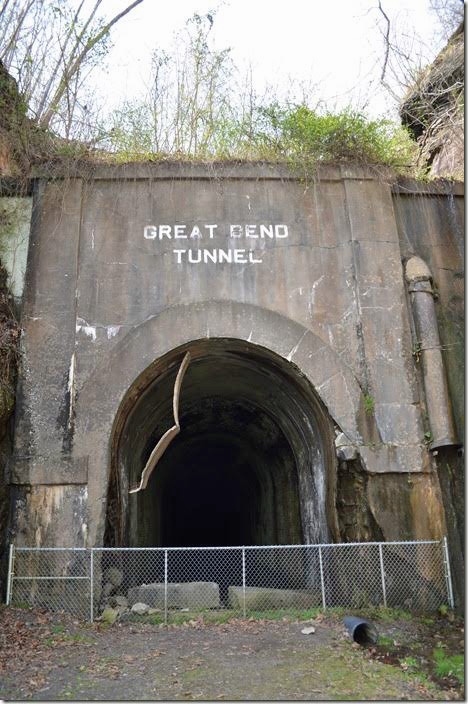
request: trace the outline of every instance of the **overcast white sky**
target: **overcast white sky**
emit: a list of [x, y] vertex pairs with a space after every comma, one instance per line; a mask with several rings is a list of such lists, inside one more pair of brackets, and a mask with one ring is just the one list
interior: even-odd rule
[[[137, 95], [147, 78], [151, 53], [156, 47], [169, 48], [174, 34], [194, 13], [205, 14], [218, 6], [213, 32], [218, 49], [232, 47], [232, 57], [239, 66], [252, 65], [256, 84], [260, 91], [268, 84], [275, 84], [286, 90], [291, 77], [299, 81], [318, 83], [317, 96], [327, 101], [330, 107], [350, 104], [366, 108], [370, 115], [389, 114], [395, 106], [379, 84], [383, 55], [383, 43], [380, 28], [385, 29], [383, 19], [377, 8], [379, 0], [236, 0], [226, 0], [220, 4], [215, 0], [145, 0], [113, 30], [114, 47], [109, 57], [109, 74], [99, 82], [107, 97], [108, 106], [121, 98]], [[429, 0], [381, 0], [395, 30], [409, 42], [416, 31], [425, 44], [424, 51], [428, 59], [432, 59], [443, 44], [435, 40], [438, 25], [437, 19], [429, 8]], [[126, 0], [105, 0], [105, 11], [110, 13], [122, 8]], [[413, 49], [414, 53], [421, 51], [417, 43]]]

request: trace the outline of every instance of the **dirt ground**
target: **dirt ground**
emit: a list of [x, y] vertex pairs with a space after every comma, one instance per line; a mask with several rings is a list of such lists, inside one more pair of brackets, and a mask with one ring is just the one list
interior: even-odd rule
[[[34, 609], [9, 608], [0, 610], [0, 697], [5, 700], [216, 700], [462, 700], [465, 694], [451, 672], [437, 677], [430, 667], [430, 654], [437, 645], [445, 652], [463, 652], [463, 628], [461, 623], [440, 619], [374, 619], [381, 639], [376, 647], [363, 648], [351, 641], [339, 616], [318, 613], [313, 620], [232, 620], [226, 623], [207, 624], [200, 618], [167, 627], [143, 623], [117, 623], [111, 626], [84, 624], [68, 617]], [[316, 630], [307, 636], [300, 632], [311, 625]]]

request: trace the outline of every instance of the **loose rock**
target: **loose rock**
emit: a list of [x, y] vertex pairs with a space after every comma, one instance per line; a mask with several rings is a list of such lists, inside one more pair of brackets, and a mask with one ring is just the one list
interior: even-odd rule
[[101, 597], [103, 601], [106, 601], [107, 599], [112, 593], [115, 589], [115, 585], [110, 582], [107, 582], [104, 586], [102, 590]]
[[101, 615], [100, 620], [111, 625], [116, 621], [119, 615], [118, 611], [107, 605]]
[[122, 583], [123, 579], [123, 575], [122, 571], [115, 567], [111, 567], [106, 570], [105, 575], [107, 580], [112, 583], [115, 587], [119, 587]]
[[116, 595], [113, 600], [114, 600], [117, 606], [122, 607], [127, 607], [128, 605], [128, 601], [126, 597], [122, 595]]

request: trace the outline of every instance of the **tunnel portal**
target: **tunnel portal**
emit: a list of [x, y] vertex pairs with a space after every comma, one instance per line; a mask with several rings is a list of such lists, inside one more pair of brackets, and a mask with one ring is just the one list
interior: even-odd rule
[[174, 351], [147, 373], [153, 377], [138, 394], [131, 390], [129, 402], [120, 415], [120, 431], [116, 431], [108, 506], [106, 543], [140, 547], [159, 546], [170, 547], [297, 544], [324, 541], [329, 538], [326, 502], [334, 478], [330, 451], [331, 423], [309, 384], [292, 365], [264, 349], [235, 340], [211, 340], [190, 344], [192, 359], [182, 383], [179, 408], [181, 430], [163, 454], [151, 475], [146, 489], [129, 496], [128, 487], [138, 483], [147, 459], [160, 438], [174, 422], [172, 404], [175, 378], [186, 348]]

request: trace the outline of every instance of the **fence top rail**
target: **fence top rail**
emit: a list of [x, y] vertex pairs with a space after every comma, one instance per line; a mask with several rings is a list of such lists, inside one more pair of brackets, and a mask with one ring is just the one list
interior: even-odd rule
[[17, 546], [13, 544], [13, 548], [15, 552], [26, 552], [49, 551], [74, 551], [72, 552], [80, 551], [84, 552], [88, 551], [93, 548], [81, 547], [29, 547]]
[[251, 550], [284, 549], [325, 548], [377, 546], [402, 545], [417, 545], [442, 544], [442, 540], [419, 540], [417, 541], [395, 541], [365, 542], [333, 543], [310, 544], [276, 545], [215, 546], [171, 547], [87, 547], [14, 547], [15, 552], [47, 552], [60, 551], [64, 552], [89, 551], [109, 552], [124, 551], [143, 551], [162, 552], [169, 551], [173, 552], [178, 551], [190, 551]]

